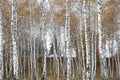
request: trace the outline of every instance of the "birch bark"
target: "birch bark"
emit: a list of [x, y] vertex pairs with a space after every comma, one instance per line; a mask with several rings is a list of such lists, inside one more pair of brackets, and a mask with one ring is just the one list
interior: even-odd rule
[[3, 41], [2, 34], [2, 11], [1, 7], [2, 7], [0, 2], [0, 80], [3, 80], [3, 50], [2, 39]]
[[101, 19], [102, 15], [101, 8], [102, 4], [102, 0], [98, 0], [98, 26], [99, 40], [99, 49], [100, 63], [100, 67], [101, 71], [100, 69], [101, 72], [100, 73], [101, 79], [105, 80], [103, 79], [107, 80], [105, 79], [109, 76], [108, 75], [106, 67], [106, 61], [105, 56], [102, 49], [102, 24]]
[[46, 80], [46, 71], [47, 73], [46, 68], [46, 54], [47, 56], [46, 52], [45, 41], [43, 40], [45, 40], [44, 36], [44, 32], [45, 22], [45, 0], [42, 0], [42, 38], [44, 51], [43, 52], [43, 67], [42, 76], [42, 80]]
[[86, 9], [87, 11], [86, 6], [86, 2], [84, 0], [84, 8], [85, 6], [84, 11], [84, 19], [85, 25], [84, 23], [85, 27], [85, 38], [86, 52], [86, 80], [91, 80], [91, 74], [90, 76], [91, 66], [91, 59], [90, 46], [90, 34], [89, 36], [90, 32], [90, 27], [89, 23], [90, 25], [89, 21], [87, 26], [87, 19], [89, 15], [89, 11], [87, 15], [87, 13]]
[[12, 48], [13, 62], [14, 76], [17, 80], [18, 78], [18, 59], [17, 46], [17, 40], [16, 42], [17, 34], [17, 17], [16, 4], [16, 0], [12, 0], [12, 9], [11, 22], [11, 28], [12, 42]]
[[66, 54], [68, 58], [70, 56], [69, 51], [69, 49], [70, 45], [69, 47], [70, 39], [70, 15], [69, 4], [69, 0], [66, 0], [66, 15], [65, 28], [65, 38], [66, 46], [66, 50], [67, 54]]
[[69, 1], [71, 0], [66, 0], [66, 15], [65, 28], [65, 42], [66, 48], [65, 46], [66, 51], [67, 63], [67, 80], [71, 80], [71, 56], [69, 55], [71, 55], [69, 50], [70, 48], [70, 8], [69, 4], [70, 6]]

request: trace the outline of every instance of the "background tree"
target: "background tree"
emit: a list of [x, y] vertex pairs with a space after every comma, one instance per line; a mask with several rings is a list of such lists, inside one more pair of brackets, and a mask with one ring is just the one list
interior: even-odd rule
[[12, 41], [11, 45], [12, 49], [11, 47], [12, 51], [11, 49], [12, 55], [14, 57], [11, 57], [12, 60], [10, 61], [13, 61], [13, 70], [14, 68], [13, 72], [14, 70], [14, 75], [15, 79], [18, 79], [18, 57], [17, 44], [17, 13], [16, 9], [17, 5], [16, 6], [17, 2], [16, 0], [12, 0], [12, 5], [11, 3], [12, 7], [11, 10], [12, 8], [11, 21], [11, 34], [12, 38], [11, 36]]
[[66, 16], [65, 27], [65, 47], [66, 45], [65, 49], [66, 47], [65, 51], [66, 53], [65, 54], [67, 58], [67, 80], [71, 80], [71, 59], [70, 46], [70, 3], [69, 2], [71, 1], [67, 0], [66, 1], [66, 14], [65, 18]]
[[2, 27], [2, 0], [0, 3], [0, 80], [3, 80], [3, 42], [2, 33], [3, 35], [2, 29], [3, 25]]

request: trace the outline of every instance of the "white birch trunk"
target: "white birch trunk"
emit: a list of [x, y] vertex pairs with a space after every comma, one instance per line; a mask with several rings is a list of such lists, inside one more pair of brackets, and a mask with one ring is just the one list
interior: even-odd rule
[[46, 80], [46, 52], [44, 52], [44, 54], [43, 65], [42, 78], [42, 80]]
[[21, 56], [22, 54], [23, 48], [22, 44], [23, 46], [23, 41], [24, 40], [20, 39], [20, 46], [21, 48], [19, 56], [20, 54], [20, 60], [19, 58], [20, 62], [19, 64], [20, 66], [20, 78], [22, 78], [22, 70], [23, 72], [22, 65], [22, 60]]
[[66, 15], [65, 28], [65, 39], [66, 49], [65, 47], [66, 51], [67, 63], [67, 80], [71, 80], [71, 56], [69, 55], [71, 55], [69, 50], [70, 48], [70, 5], [69, 7], [70, 3], [69, 5], [69, 0], [66, 0]]
[[17, 80], [18, 78], [18, 59], [17, 46], [16, 40], [17, 36], [17, 23], [16, 25], [17, 21], [17, 17], [16, 6], [16, 0], [12, 0], [12, 14], [11, 18], [12, 16], [11, 21], [11, 28], [12, 42], [12, 48], [13, 58], [13, 62], [14, 76]]
[[92, 49], [91, 54], [92, 52], [91, 56], [92, 60], [91, 59], [92, 64], [92, 68], [91, 77], [92, 79], [90, 80], [94, 80], [94, 76], [95, 78], [94, 73], [95, 63], [95, 59], [93, 58], [95, 58], [94, 54], [95, 56], [94, 50], [95, 52], [94, 47], [94, 32], [92, 32], [92, 46], [91, 44], [92, 48], [91, 46]]
[[56, 62], [55, 65], [56, 69], [57, 67], [56, 72], [57, 76], [57, 80], [59, 80], [59, 60], [57, 56], [57, 52], [56, 47], [57, 49], [55, 42], [56, 44], [55, 40], [56, 42], [55, 38], [53, 44], [54, 53], [54, 57], [56, 61], [54, 62]]
[[26, 59], [24, 58], [26, 58], [25, 54], [26, 56], [25, 51], [25, 40], [23, 40], [23, 45], [22, 45], [24, 48], [23, 52], [22, 50], [23, 58], [23, 74], [24, 80], [25, 80], [26, 74], [25, 72], [26, 68], [26, 62], [25, 64]]
[[[80, 43], [81, 43], [81, 49], [82, 49], [82, 53], [81, 54], [82, 54], [82, 80], [85, 80], [85, 72], [86, 72], [86, 69], [85, 69], [85, 51], [84, 51], [83, 34], [82, 31], [83, 31], [83, 28], [82, 28], [82, 20], [84, 20], [84, 14], [81, 13], [81, 16], [82, 18], [80, 19], [81, 22], [80, 22], [81, 24], [80, 24]], [[82, 5], [82, 12], [84, 12], [83, 8], [84, 9], [85, 6], [85, 3]], [[83, 17], [82, 16], [83, 16]]]
[[[82, 73], [81, 78], [83, 80], [85, 80], [85, 71], [86, 73], [85, 68], [85, 55], [83, 54], [85, 54], [84, 50], [83, 37], [82, 31], [83, 31], [82, 27], [82, 23], [83, 17], [81, 16], [83, 16], [82, 12], [83, 12], [84, 4], [79, 7], [82, 7], [82, 11], [80, 13], [79, 11], [79, 30], [78, 31], [79, 35], [78, 38], [79, 36], [78, 41], [80, 39], [79, 43], [76, 44], [80, 46], [78, 46], [79, 51], [78, 49], [79, 55], [80, 53], [81, 54], [81, 57], [80, 56], [81, 60], [81, 64], [80, 69], [82, 69], [78, 71], [81, 71], [81, 75]], [[81, 49], [81, 53], [80, 52], [80, 48]], [[80, 73], [79, 72], [79, 74], [80, 74]]]
[[[116, 15], [115, 15], [115, 21], [116, 21], [116, 34], [115, 34], [116, 42], [117, 42], [118, 50], [117, 54], [114, 56], [113, 60], [115, 62], [115, 66], [114, 66], [117, 69], [114, 71], [114, 69], [113, 69], [113, 74], [114, 74], [114, 72], [116, 73], [116, 80], [119, 80], [120, 79], [120, 76], [119, 75], [120, 75], [120, 66], [119, 63], [120, 63], [119, 57], [120, 58], [120, 55], [119, 52], [120, 52], [120, 47], [119, 47], [120, 46], [120, 37], [119, 37], [119, 31], [120, 31], [120, 15], [119, 14], [120, 14], [120, 5], [119, 5], [119, 0], [115, 0], [116, 3], [117, 3], [118, 6], [115, 7], [115, 13]], [[114, 60], [115, 60], [115, 61]], [[119, 60], [119, 61], [118, 60]]]
[[102, 14], [101, 10], [102, 0], [98, 0], [98, 26], [99, 40], [99, 49], [100, 63], [100, 67], [101, 71], [100, 69], [101, 73], [100, 71], [101, 79], [104, 79], [108, 77], [108, 74], [106, 68], [106, 61], [105, 56], [102, 49], [102, 25], [101, 20]]
[[[91, 30], [92, 28], [91, 37], [91, 80], [94, 80], [95, 79], [96, 71], [95, 69], [96, 65], [95, 60], [96, 62], [95, 58], [96, 58], [95, 54], [96, 56], [95, 49], [95, 39], [96, 41], [95, 36], [95, 29], [94, 31], [95, 27], [95, 19], [93, 15], [92, 16], [93, 12], [92, 10], [90, 11], [92, 18], [90, 20]], [[91, 1], [90, 5], [92, 6], [93, 3]], [[91, 7], [90, 6], [90, 8], [91, 8]]]
[[97, 49], [96, 45], [97, 47], [96, 43], [97, 41], [96, 37], [96, 33], [95, 35], [95, 39], [94, 37], [95, 41], [94, 39], [95, 43], [94, 41], [95, 46], [94, 44], [94, 51], [95, 49], [94, 54], [94, 67], [95, 65], [94, 70], [94, 76], [96, 76], [96, 72], [97, 62], [96, 56], [97, 58], [96, 54], [97, 52], [96, 48]]
[[[78, 77], [82, 71], [82, 59], [80, 58], [82, 58], [80, 54], [80, 48], [81, 50], [80, 44], [81, 46], [79, 38], [80, 40], [81, 36], [78, 34], [82, 34], [81, 33], [79, 29], [77, 30], [76, 31], [77, 38], [76, 36], [77, 40], [77, 43], [76, 41], [77, 45], [77, 54], [78, 52], [76, 59], [76, 79], [78, 79]], [[79, 20], [81, 23], [80, 19]], [[79, 12], [79, 14], [80, 14], [80, 13]], [[81, 17], [81, 16], [80, 15], [80, 17]], [[80, 24], [80, 23], [79, 22], [79, 24]]]
[[85, 27], [85, 38], [86, 52], [86, 80], [91, 80], [91, 73], [90, 75], [91, 67], [91, 59], [90, 46], [90, 34], [89, 36], [90, 32], [90, 27], [89, 23], [90, 25], [89, 21], [87, 26], [87, 16], [88, 16], [90, 15], [87, 15], [86, 6], [85, 2], [86, 3], [84, 0], [84, 5], [85, 3], [84, 7], [85, 5], [84, 14], [84, 19], [85, 25], [84, 23]]
[[[31, 73], [30, 64], [30, 58], [29, 56], [28, 63], [28, 80], [30, 80], [30, 71]], [[30, 41], [28, 41], [28, 51], [30, 51]], [[30, 53], [29, 54], [30, 56]]]
[[47, 53], [46, 52], [46, 48], [45, 41], [43, 40], [45, 40], [44, 36], [44, 32], [45, 22], [45, 0], [42, 0], [42, 34], [43, 48], [44, 48], [43, 53], [43, 67], [42, 76], [42, 80], [46, 80], [46, 72], [47, 74], [46, 67], [46, 57]]
[[116, 17], [117, 27], [117, 31], [116, 36], [117, 40], [118, 52], [115, 57], [115, 59], [114, 57], [115, 61], [116, 73], [116, 80], [120, 80], [120, 53], [119, 55], [120, 51], [120, 32], [119, 34], [120, 28], [120, 7], [119, 0], [114, 1], [118, 4], [118, 7], [115, 8], [116, 13], [114, 14], [116, 14], [115, 19]]
[[[29, 72], [30, 70], [29, 75], [29, 79], [32, 80], [33, 78], [33, 51], [32, 46], [33, 48], [32, 43], [32, 36], [30, 34], [29, 38], [30, 37], [29, 47], [30, 53], [30, 57], [29, 61], [30, 59], [29, 64]], [[29, 21], [30, 25], [30, 29], [29, 27], [30, 32], [32, 32], [32, 28], [33, 24], [32, 19], [32, 5], [30, 0], [29, 0], [29, 4], [30, 8], [29, 6], [30, 12], [30, 23]]]
[[[3, 38], [2, 37], [2, 11], [0, 7], [0, 80], [3, 80], [3, 47], [2, 42]], [[0, 2], [0, 6], [1, 8], [1, 4]]]
[[35, 44], [36, 42], [34, 37], [34, 56], [33, 60], [34, 66], [34, 75], [35, 73], [34, 77], [35, 75], [35, 80], [39, 80], [38, 79], [37, 67], [36, 56], [36, 45]]
[[[116, 75], [119, 80], [120, 78], [120, 54], [117, 54], [117, 70], [119, 70], [115, 72], [117, 72], [117, 75]], [[120, 52], [120, 48], [119, 46], [119, 50]]]

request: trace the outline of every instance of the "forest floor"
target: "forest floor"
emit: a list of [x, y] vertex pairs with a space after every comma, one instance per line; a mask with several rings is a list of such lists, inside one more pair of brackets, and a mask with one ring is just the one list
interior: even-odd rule
[[[56, 70], [58, 69], [54, 67], [50, 67], [53, 66], [52, 62], [53, 64], [52, 60], [54, 59], [47, 58], [47, 76], [46, 74], [47, 80], [58, 80], [57, 77], [58, 79], [57, 74], [53, 74], [55, 70]], [[42, 59], [43, 58], [39, 57], [37, 67], [38, 76], [38, 80], [41, 80], [42, 70]], [[100, 73], [100, 70], [99, 63], [97, 63], [97, 67], [96, 72], [95, 80], [100, 80], [100, 75], [99, 77]], [[76, 68], [74, 68], [74, 79], [73, 80], [82, 80], [80, 75], [79, 74], [77, 79], [76, 78]], [[60, 69], [60, 73], [59, 80], [66, 80], [66, 77], [64, 76], [62, 76], [62, 72], [61, 71], [63, 70]], [[28, 78], [22, 77], [21, 80], [28, 80]], [[117, 80], [115, 79], [110, 79], [112, 78], [108, 79], [109, 80]], [[115, 76], [115, 71], [113, 74], [114, 78]], [[26, 74], [28, 74], [28, 70], [27, 69]], [[55, 62], [54, 62], [55, 64], [57, 63]], [[36, 76], [34, 75], [33, 75], [34, 77]], [[75, 65], [74, 67], [76, 67]], [[34, 80], [36, 80], [35, 78]], [[56, 73], [57, 73], [57, 72], [56, 71]]]
[[[57, 63], [56, 61], [53, 62], [53, 59], [54, 58], [47, 58], [47, 76], [46, 74], [47, 80], [58, 80], [57, 78], [58, 78], [56, 73], [57, 73], [58, 68], [54, 66], [53, 67], [53, 63], [54, 63], [55, 66]], [[22, 66], [25, 64], [26, 68], [25, 69], [21, 68], [24, 69], [20, 71], [22, 72], [19, 74], [20, 78], [20, 80], [28, 80], [28, 74], [30, 73], [28, 69], [29, 66], [30, 68], [30, 65], [27, 64], [30, 62], [28, 62], [30, 58], [27, 56], [25, 57], [20, 57], [22, 58], [19, 60], [23, 60], [20, 62], [22, 62]], [[37, 59], [37, 65], [36, 70], [38, 74], [38, 80], [41, 80], [42, 72], [42, 56], [38, 56]], [[100, 80], [100, 75], [99, 77], [100, 73], [100, 67], [99, 63], [97, 63], [96, 72], [95, 80]], [[77, 72], [76, 67], [75, 63], [74, 62], [74, 79], [72, 80], [82, 80], [81, 77], [81, 75], [76, 75], [76, 70]], [[63, 68], [59, 67], [59, 80], [65, 80], [66, 80], [66, 77], [64, 76], [63, 75], [62, 69]], [[113, 76], [115, 77], [116, 76], [115, 72], [116, 74], [116, 70], [114, 68]], [[32, 78], [33, 76], [33, 80], [37, 80], [34, 78], [36, 77], [34, 72]], [[107, 79], [110, 80], [117, 80], [115, 79], [109, 78], [111, 79]], [[33, 65], [32, 66], [34, 66], [34, 62]], [[32, 68], [33, 70], [35, 69], [33, 68]], [[25, 63], [23, 63], [24, 61]]]

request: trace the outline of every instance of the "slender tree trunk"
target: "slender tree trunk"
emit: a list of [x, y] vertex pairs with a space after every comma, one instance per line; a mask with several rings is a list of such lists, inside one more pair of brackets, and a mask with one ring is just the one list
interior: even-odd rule
[[[32, 80], [33, 80], [33, 50], [32, 39], [33, 39], [31, 35], [28, 37], [30, 38], [29, 45], [29, 49], [30, 53], [28, 54], [30, 54], [29, 65], [29, 72], [30, 70], [29, 75], [29, 79]], [[32, 18], [32, 5], [30, 0], [29, 0], [29, 4], [30, 8], [29, 7], [30, 11], [30, 22], [29, 20], [30, 27], [29, 28], [30, 32], [32, 32], [33, 21]], [[30, 34], [31, 34], [32, 33], [30, 33]]]
[[42, 76], [42, 80], [46, 80], [46, 52], [44, 52], [43, 63], [43, 67]]
[[[85, 24], [84, 23], [85, 27], [85, 38], [86, 52], [86, 80], [91, 80], [91, 59], [90, 46], [90, 22], [87, 23], [87, 16], [88, 16], [90, 15], [87, 15], [86, 8], [86, 3], [85, 5], [86, 2], [84, 0], [85, 7], [84, 12], [84, 16], [85, 20], [84, 18], [85, 22], [84, 20]], [[89, 12], [87, 13], [89, 14]], [[89, 10], [88, 9], [88, 11], [89, 11]], [[88, 25], [87, 26], [87, 24], [88, 24]]]
[[[82, 20], [84, 20], [84, 14], [81, 14], [82, 19], [81, 17], [80, 22], [80, 29], [79, 27], [80, 31], [80, 41], [82, 52], [81, 50], [82, 54], [81, 52], [82, 58], [82, 80], [85, 80], [85, 71], [86, 73], [85, 64], [85, 53], [84, 49], [83, 36], [83, 31], [82, 24]], [[82, 9], [86, 8], [85, 7], [85, 2], [82, 6]], [[82, 12], [84, 12], [83, 9]], [[83, 17], [82, 18], [82, 16], [83, 16]]]
[[36, 41], [34, 37], [34, 56], [33, 60], [34, 66], [34, 74], [35, 78], [33, 79], [38, 80], [38, 77], [37, 68], [36, 55], [36, 47], [35, 43], [36, 45]]
[[16, 4], [16, 0], [12, 0], [12, 14], [11, 18], [12, 16], [11, 21], [11, 28], [12, 42], [12, 50], [13, 58], [13, 62], [14, 76], [17, 80], [18, 78], [18, 59], [17, 46], [17, 40], [16, 42], [17, 36], [17, 17]]
[[[83, 12], [83, 7], [84, 7], [84, 5], [80, 5], [80, 11], [79, 11], [79, 27], [78, 30], [75, 30], [79, 32], [75, 34], [77, 35], [77, 49], [78, 49], [78, 55], [79, 57], [78, 57], [80, 61], [79, 61], [79, 63], [78, 62], [75, 62], [78, 63], [76, 66], [79, 68], [77, 69], [78, 74], [77, 74], [78, 75], [78, 78], [77, 79], [79, 78], [79, 75], [81, 75], [81, 78], [82, 80], [85, 80], [85, 58], [84, 57], [86, 56], [84, 54], [83, 34], [82, 33], [83, 30], [82, 30], [82, 20], [83, 20], [83, 17], [82, 16], [84, 15], [82, 13]], [[79, 1], [79, 0], [78, 0], [78, 3], [82, 4]], [[78, 33], [80, 33], [78, 34]], [[77, 65], [78, 65], [78, 66]], [[77, 77], [77, 76], [76, 77]]]
[[31, 73], [30, 64], [30, 41], [28, 39], [28, 44], [27, 42], [28, 45], [28, 49], [29, 53], [28, 56], [29, 54], [28, 61], [28, 80], [30, 80], [30, 71]]
[[116, 16], [115, 14], [115, 19], [117, 24], [116, 25], [116, 29], [117, 33], [116, 34], [116, 40], [117, 38], [116, 42], [117, 40], [118, 52], [114, 58], [115, 59], [115, 63], [116, 71], [115, 70], [116, 74], [116, 80], [120, 80], [120, 53], [119, 55], [120, 51], [120, 36], [119, 38], [120, 32], [119, 34], [120, 28], [120, 6], [119, 8], [120, 5], [118, 0], [114, 1], [118, 4], [118, 7], [115, 8], [116, 14], [115, 12]]
[[95, 37], [94, 40], [95, 38], [94, 42], [95, 40], [94, 44], [95, 42], [94, 49], [95, 50], [94, 53], [95, 53], [94, 56], [94, 66], [95, 64], [94, 71], [94, 78], [96, 76], [96, 72], [97, 62], [96, 56], [97, 57], [96, 55], [97, 51], [97, 43], [96, 45], [97, 41], [96, 35], [95, 33]]
[[[120, 54], [117, 54], [117, 58], [116, 56], [117, 60], [117, 71], [118, 69], [117, 74], [117, 78], [120, 79]], [[118, 51], [119, 53], [120, 51], [120, 46]], [[119, 45], [120, 45], [120, 44], [119, 43]]]
[[57, 77], [57, 80], [59, 80], [59, 61], [57, 53], [57, 50], [56, 39], [55, 40], [56, 36], [54, 33], [55, 37], [54, 35], [54, 40], [53, 44], [54, 54], [55, 62], [58, 62], [56, 63], [55, 64]]
[[91, 80], [94, 80], [95, 76], [94, 77], [95, 67], [95, 52], [94, 43], [95, 45], [94, 40], [94, 32], [92, 32], [92, 46], [91, 44], [92, 48], [92, 53], [91, 51], [92, 54], [91, 55], [92, 61], [91, 59], [92, 65], [92, 69], [91, 76]]
[[23, 49], [22, 53], [23, 61], [23, 74], [24, 80], [25, 80], [26, 76], [26, 54], [25, 50], [26, 46], [25, 43], [26, 45], [25, 40], [21, 41], [23, 42], [23, 45], [22, 45], [24, 49]]
[[[75, 63], [76, 61], [76, 79], [78, 79], [80, 74], [82, 71], [82, 60], [81, 62], [82, 59], [82, 55], [81, 57], [80, 52], [81, 46], [80, 48], [81, 43], [80, 45], [80, 40], [78, 40], [82, 37], [78, 34], [81, 34], [83, 32], [80, 32], [79, 28], [77, 31], [76, 29], [77, 40], [76, 44], [77, 42], [77, 55]], [[79, 21], [81, 22], [80, 19]], [[80, 25], [81, 25], [81, 24], [80, 23]]]
[[42, 76], [42, 80], [46, 80], [46, 71], [47, 73], [46, 68], [46, 56], [47, 58], [46, 47], [45, 43], [44, 39], [45, 41], [44, 34], [45, 29], [44, 31], [45, 25], [45, 0], [42, 0], [42, 34], [43, 48], [44, 48], [43, 53], [43, 65]]
[[108, 79], [108, 73], [106, 67], [106, 59], [102, 49], [102, 25], [101, 21], [102, 13], [101, 12], [102, 0], [98, 0], [98, 26], [99, 40], [99, 49], [100, 63], [100, 72], [101, 70], [100, 75], [101, 79], [105, 79], [106, 80], [107, 77]]
[[[120, 79], [120, 53], [119, 55], [120, 49], [120, 35], [119, 37], [120, 33], [118, 33], [118, 52], [117, 56], [118, 60], [117, 58], [118, 62], [118, 69], [119, 69], [118, 73], [119, 71], [118, 75], [118, 79]], [[117, 21], [118, 19], [117, 25], [120, 32], [120, 7], [116, 10], [118, 11], [117, 17], [118, 15], [117, 19], [118, 17]], [[118, 5], [120, 6], [120, 4]], [[118, 2], [119, 2], [119, 1], [118, 0]]]
[[95, 66], [96, 68], [96, 61], [95, 57], [96, 59], [95, 46], [95, 39], [96, 41], [95, 36], [95, 26], [96, 28], [95, 24], [94, 11], [93, 13], [92, 6], [93, 2], [91, 0], [90, 5], [91, 5], [90, 10], [91, 8], [90, 13], [92, 18], [90, 18], [91, 32], [91, 80], [94, 80], [95, 79], [96, 71]]
[[3, 45], [2, 40], [3, 42], [2, 33], [2, 11], [1, 7], [2, 7], [0, 2], [0, 80], [3, 80]]
[[66, 48], [65, 47], [66, 51], [67, 63], [67, 80], [71, 80], [71, 54], [69, 48], [70, 50], [70, 5], [69, 1], [71, 0], [66, 0], [66, 15], [65, 28], [65, 40], [66, 44], [65, 42]]
[[23, 39], [19, 38], [19, 42], [20, 46], [18, 52], [19, 50], [19, 79], [23, 78], [22, 77], [22, 58], [21, 58], [23, 46], [22, 48], [22, 40]]

